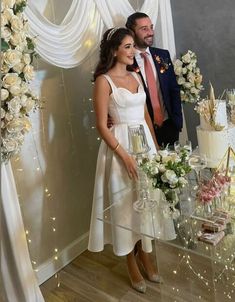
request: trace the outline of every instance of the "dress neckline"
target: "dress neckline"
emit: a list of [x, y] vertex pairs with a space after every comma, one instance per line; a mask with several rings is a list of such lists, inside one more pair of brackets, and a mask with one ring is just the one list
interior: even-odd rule
[[[133, 92], [128, 89], [124, 87], [118, 86], [116, 86], [112, 78], [109, 74], [105, 74], [110, 80], [111, 81], [113, 86], [114, 86], [114, 88], [118, 89], [122, 89], [134, 95], [139, 93], [139, 89], [141, 86], [140, 82], [139, 81], [136, 76], [135, 76], [133, 72], [130, 72], [131, 76], [133, 76], [139, 85], [137, 87], [137, 91], [135, 92]], [[113, 90], [112, 93], [110, 94], [113, 94]]]

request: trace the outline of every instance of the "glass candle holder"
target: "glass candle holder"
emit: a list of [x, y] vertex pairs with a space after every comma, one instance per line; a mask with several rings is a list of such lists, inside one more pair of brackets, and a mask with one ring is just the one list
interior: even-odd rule
[[139, 124], [135, 125], [129, 125], [128, 128], [129, 147], [129, 152], [136, 155], [143, 154], [149, 151], [150, 149], [149, 145], [148, 145], [145, 133], [144, 128], [142, 124]]

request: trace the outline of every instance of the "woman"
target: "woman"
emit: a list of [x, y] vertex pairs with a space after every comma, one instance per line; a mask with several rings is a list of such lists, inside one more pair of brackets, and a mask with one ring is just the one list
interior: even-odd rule
[[[88, 250], [98, 252], [103, 250], [105, 244], [109, 243], [113, 245], [114, 253], [119, 256], [127, 255], [127, 266], [131, 283], [133, 288], [140, 292], [146, 292], [146, 285], [137, 264], [137, 257], [145, 271], [148, 279], [154, 282], [160, 282], [160, 278], [151, 262], [149, 254], [152, 250], [151, 239], [146, 239], [141, 243], [141, 236], [129, 231], [116, 226], [116, 223], [122, 225], [126, 217], [134, 223], [135, 218], [135, 214], [133, 210], [133, 203], [136, 199], [136, 192], [134, 188], [137, 177], [137, 168], [135, 159], [127, 152], [128, 148], [128, 125], [133, 124], [143, 124], [148, 143], [151, 148], [150, 154], [155, 154], [158, 147], [155, 137], [153, 127], [145, 104], [146, 96], [140, 78], [136, 73], [127, 71], [127, 66], [133, 64], [135, 52], [134, 42], [132, 34], [127, 28], [114, 28], [105, 32], [100, 48], [100, 60], [94, 74], [95, 83], [94, 92], [94, 106], [96, 114], [96, 120], [97, 128], [103, 140], [100, 146], [97, 163], [89, 242]], [[112, 208], [112, 218], [113, 224], [109, 224], [97, 219], [105, 209], [116, 202], [122, 205], [116, 209]], [[107, 126], [107, 118], [109, 114], [113, 122], [113, 126], [110, 130]]]

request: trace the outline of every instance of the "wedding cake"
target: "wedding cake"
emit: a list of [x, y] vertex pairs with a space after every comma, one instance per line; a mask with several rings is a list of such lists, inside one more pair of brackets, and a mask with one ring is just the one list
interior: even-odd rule
[[200, 115], [200, 125], [196, 128], [197, 132], [197, 136], [199, 151], [199, 155], [206, 155], [207, 161], [207, 167], [212, 168], [217, 168], [221, 162], [230, 146], [235, 150], [235, 125], [228, 123], [226, 108], [226, 102], [222, 100], [215, 100], [214, 93], [212, 85], [209, 99], [206, 99], [199, 102], [195, 109]]

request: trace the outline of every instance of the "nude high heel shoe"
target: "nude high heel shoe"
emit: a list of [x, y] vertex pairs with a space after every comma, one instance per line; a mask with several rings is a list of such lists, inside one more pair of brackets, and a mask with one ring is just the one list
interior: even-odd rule
[[144, 272], [147, 277], [148, 280], [152, 282], [159, 283], [163, 283], [163, 281], [162, 277], [158, 274], [157, 273], [149, 274], [145, 268], [139, 256], [139, 254], [136, 255], [137, 262], [139, 265], [140, 266], [141, 266]]
[[135, 282], [133, 281], [129, 272], [129, 269], [128, 272], [129, 278], [131, 282], [132, 288], [141, 293], [145, 293], [146, 291], [146, 284], [144, 279], [138, 282]]

